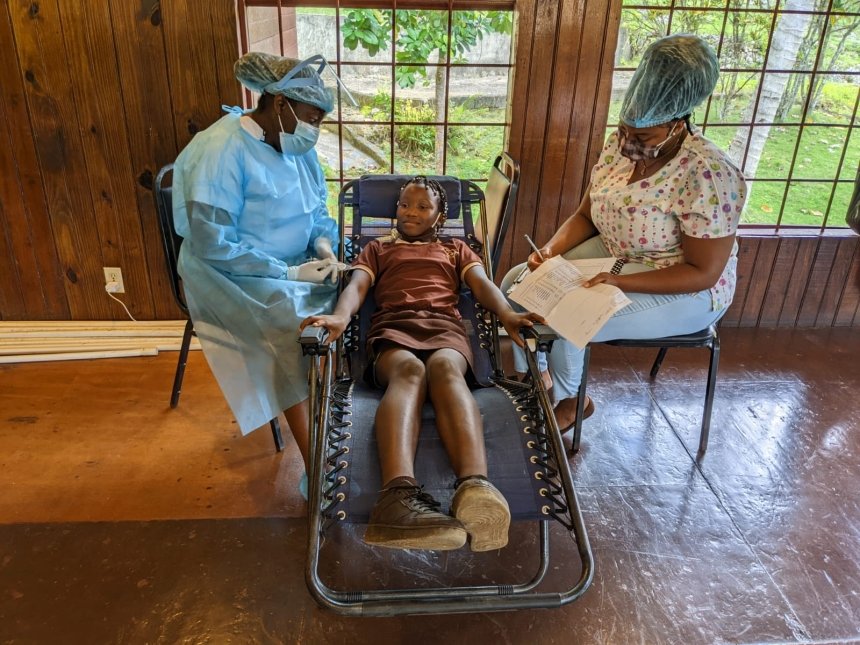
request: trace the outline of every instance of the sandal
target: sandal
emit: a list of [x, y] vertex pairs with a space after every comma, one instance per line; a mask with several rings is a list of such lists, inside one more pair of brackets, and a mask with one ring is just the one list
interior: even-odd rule
[[[562, 435], [572, 430], [576, 422], [576, 413], [578, 397], [572, 397], [561, 400], [554, 408], [554, 413]], [[583, 420], [587, 419], [594, 413], [595, 409], [594, 403], [587, 394], [583, 414]], [[565, 420], [568, 423], [564, 424]]]

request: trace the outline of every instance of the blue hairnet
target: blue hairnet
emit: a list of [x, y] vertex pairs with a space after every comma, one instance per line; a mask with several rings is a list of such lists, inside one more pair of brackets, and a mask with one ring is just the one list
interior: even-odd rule
[[[314, 56], [303, 61], [260, 52], [249, 52], [237, 60], [234, 66], [235, 77], [247, 88], [258, 93], [280, 94], [288, 98], [317, 107], [327, 113], [333, 111], [334, 103], [332, 93], [323, 83], [320, 73], [327, 63], [321, 56]], [[319, 69], [315, 69], [311, 64], [321, 62]]]
[[620, 117], [622, 122], [631, 127], [649, 127], [680, 118], [689, 114], [712, 93], [719, 76], [719, 65], [716, 54], [710, 45], [698, 36], [687, 34], [677, 34], [658, 39], [647, 48], [626, 92], [621, 109]]

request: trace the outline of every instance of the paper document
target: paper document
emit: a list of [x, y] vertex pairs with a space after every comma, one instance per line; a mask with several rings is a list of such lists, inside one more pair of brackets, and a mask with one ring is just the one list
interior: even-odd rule
[[619, 288], [601, 283], [587, 289], [581, 286], [584, 281], [598, 273], [611, 271], [616, 262], [616, 258], [606, 258], [569, 261], [560, 256], [556, 256], [542, 263], [535, 272], [529, 272], [521, 277], [509, 293], [511, 299], [528, 310], [541, 315], [556, 332], [580, 348], [584, 348], [591, 339], [612, 315], [631, 302]]

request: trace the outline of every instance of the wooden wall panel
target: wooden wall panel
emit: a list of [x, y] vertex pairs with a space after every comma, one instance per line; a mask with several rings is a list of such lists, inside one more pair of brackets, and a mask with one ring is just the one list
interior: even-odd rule
[[814, 260], [809, 273], [809, 279], [794, 326], [805, 327], [811, 327], [815, 325], [830, 276], [839, 243], [839, 239], [831, 238], [821, 238], [818, 243]]
[[798, 316], [809, 281], [811, 271], [817, 249], [818, 238], [801, 238], [798, 250], [792, 270], [792, 277], [787, 286], [782, 310], [776, 326], [781, 327], [792, 327], [796, 325]]
[[211, 32], [212, 22], [208, 15], [213, 10], [209, 4], [202, 6], [192, 0], [172, 0], [161, 4], [163, 31], [166, 45], [167, 61], [167, 71], [170, 83], [176, 140], [179, 150], [185, 147], [195, 133], [207, 127], [223, 115], [219, 94], [213, 37]]
[[[784, 302], [784, 297], [790, 282], [794, 279], [793, 270], [795, 260], [801, 241], [797, 238], [783, 238], [778, 240], [778, 249], [766, 287], [766, 291], [763, 301], [758, 324], [765, 327], [775, 327], [779, 321]], [[745, 243], [743, 238], [740, 243]]]
[[739, 326], [749, 285], [755, 266], [755, 261], [760, 242], [759, 238], [744, 238], [739, 245], [737, 271], [737, 283], [733, 303], [723, 317], [721, 324], [730, 327], [735, 327]]
[[510, 241], [514, 257], [521, 261], [528, 255], [528, 246], [524, 239], [523, 234], [533, 235], [535, 222], [541, 215], [537, 210], [540, 196], [544, 149], [547, 135], [547, 123], [552, 85], [552, 76], [555, 45], [557, 36], [558, 7], [556, 2], [525, 2], [522, 11], [529, 11], [534, 5], [534, 19], [530, 22], [533, 27], [532, 35], [519, 39], [530, 44], [530, 56], [526, 62], [518, 55], [519, 75], [525, 73], [528, 85], [523, 94], [514, 96], [513, 121], [521, 123], [522, 136], [518, 147], [511, 152], [521, 165], [520, 185]]
[[238, 86], [232, 78], [232, 65], [238, 52], [234, 0], [215, 0], [204, 5], [186, 0], [112, 0], [95, 4], [87, 0], [47, 0], [41, 3], [10, 0], [0, 5], [0, 88], [0, 246], [0, 318], [13, 320], [74, 319], [123, 319], [127, 314], [105, 294], [102, 266], [120, 266], [127, 291], [122, 297], [132, 312], [143, 319], [179, 317], [169, 290], [151, 194], [152, 177], [161, 165], [172, 161], [194, 133], [221, 117], [220, 104], [239, 102]]
[[620, 3], [607, 0], [528, 0], [517, 3], [516, 41], [517, 45], [515, 79], [511, 112], [512, 121], [509, 151], [521, 164], [521, 184], [512, 232], [508, 237], [499, 273], [526, 258], [530, 250], [522, 234], [530, 234], [538, 244], [543, 244], [579, 203], [587, 176], [599, 150], [590, 143], [598, 139], [602, 144], [620, 8]]
[[66, 51], [57, 3], [52, 1], [36, 3], [18, 0], [7, 4], [12, 22], [19, 63], [26, 79], [25, 92], [58, 255], [66, 279], [65, 290], [72, 319], [110, 319], [112, 308], [101, 287], [104, 283], [98, 229], [92, 201], [86, 188], [87, 174]]
[[[156, 319], [181, 319], [182, 314], [172, 298], [152, 192], [153, 180], [159, 169], [176, 158], [177, 148], [172, 111], [170, 88], [166, 71], [166, 55], [161, 26], [162, 20], [159, 0], [146, 0], [139, 4], [121, 0], [111, 0], [110, 7], [116, 50], [117, 65], [122, 79], [124, 124], [127, 135], [131, 168], [137, 205], [137, 219], [142, 232], [150, 287]], [[150, 61], [148, 65], [141, 65], [139, 61]]]
[[[136, 318], [153, 319], [154, 311], [139, 219], [127, 136], [124, 120], [117, 117], [118, 108], [123, 105], [123, 95], [113, 41], [103, 35], [113, 32], [108, 3], [94, 3], [89, 0], [64, 0], [59, 6], [77, 116], [86, 171], [78, 188], [88, 190], [95, 218], [102, 265], [122, 268], [125, 291], [136, 296], [126, 304]], [[104, 278], [101, 270], [96, 278], [102, 284]]]
[[0, 268], [0, 294], [12, 295], [10, 300], [0, 295], [0, 318], [16, 319], [22, 317], [45, 319], [64, 319], [70, 316], [65, 294], [62, 273], [56, 250], [32, 131], [28, 117], [22, 71], [18, 63], [10, 14], [0, 9], [0, 59], [5, 62], [0, 68], [0, 172], [0, 231], [4, 246]]
[[[7, 1], [0, 8], [0, 68], [0, 319], [122, 319], [126, 314], [104, 294], [102, 265], [121, 266], [128, 288], [123, 300], [143, 318], [171, 319], [181, 315], [170, 297], [151, 192], [152, 178], [199, 131], [221, 117], [221, 104], [239, 104], [241, 93], [231, 71], [238, 49], [235, 0], [216, 0], [203, 4], [187, 0], [112, 0], [100, 4], [85, 0]], [[516, 53], [510, 119], [509, 151], [522, 163], [520, 195], [502, 269], [527, 257], [526, 232], [543, 244], [578, 203], [604, 139], [620, 4], [617, 0], [517, 0], [515, 26]], [[857, 236], [795, 237], [787, 235], [740, 237], [739, 290], [724, 324], [741, 326], [860, 325], [860, 253]]]
[[748, 284], [738, 325], [744, 327], [756, 326], [760, 315], [775, 257], [779, 244], [779, 239], [770, 238], [759, 240], [757, 253], [748, 280]]
[[851, 238], [837, 240], [838, 247], [833, 259], [830, 273], [821, 301], [818, 314], [813, 326], [818, 327], [827, 327], [835, 324], [840, 302], [846, 289], [852, 263], [858, 246], [857, 241]]
[[853, 259], [845, 281], [843, 290], [834, 319], [834, 326], [860, 326], [860, 243], [855, 239]]

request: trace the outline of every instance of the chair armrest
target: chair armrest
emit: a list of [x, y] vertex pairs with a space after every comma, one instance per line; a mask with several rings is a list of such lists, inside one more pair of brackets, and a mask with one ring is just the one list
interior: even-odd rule
[[325, 327], [321, 327], [307, 326], [301, 333], [299, 340], [302, 350], [303, 355], [322, 355], [327, 353], [330, 346], [328, 342], [329, 332]]
[[559, 338], [558, 334], [550, 327], [546, 325], [537, 323], [530, 327], [525, 327], [520, 330], [522, 336], [529, 351], [533, 352], [538, 351], [549, 352], [552, 348], [553, 342]]

